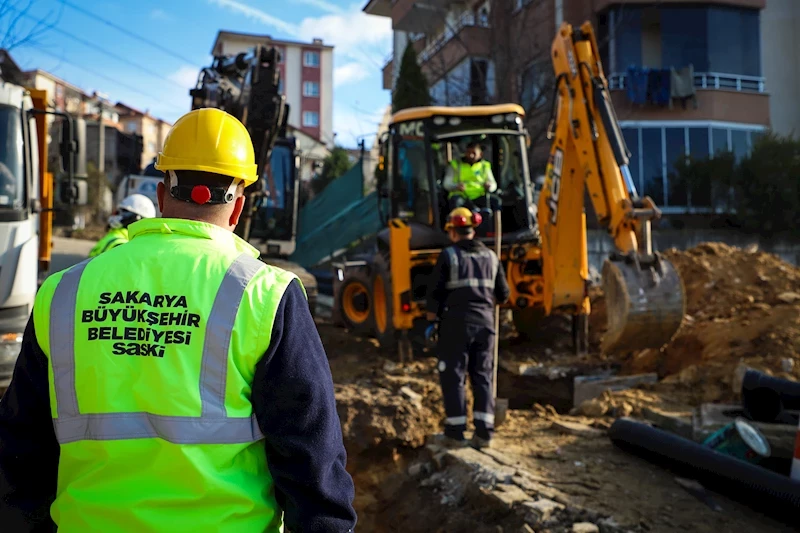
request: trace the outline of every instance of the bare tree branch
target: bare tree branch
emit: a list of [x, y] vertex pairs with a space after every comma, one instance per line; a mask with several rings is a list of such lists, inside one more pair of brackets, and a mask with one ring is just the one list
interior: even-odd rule
[[[37, 0], [0, 0], [0, 47], [8, 51], [27, 45], [38, 44], [39, 38], [57, 25], [61, 18], [63, 11], [63, 4], [57, 9], [52, 9], [42, 18], [37, 18], [29, 14]], [[35, 20], [33, 25], [23, 30], [19, 28], [22, 18]]]

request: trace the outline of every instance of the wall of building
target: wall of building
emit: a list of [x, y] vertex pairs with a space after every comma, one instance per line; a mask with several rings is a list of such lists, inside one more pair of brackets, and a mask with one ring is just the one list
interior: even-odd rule
[[766, 8], [761, 13], [761, 59], [763, 74], [766, 79], [766, 89], [770, 96], [770, 111], [772, 130], [785, 135], [793, 133], [800, 138], [800, 105], [798, 105], [798, 94], [800, 94], [800, 33], [800, 2], [796, 0], [768, 0]]

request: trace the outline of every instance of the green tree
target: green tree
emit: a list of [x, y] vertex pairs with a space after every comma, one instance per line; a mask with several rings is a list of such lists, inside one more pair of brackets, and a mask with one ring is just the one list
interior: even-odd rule
[[396, 85], [393, 95], [392, 107], [394, 112], [413, 107], [424, 106], [430, 105], [431, 101], [429, 91], [428, 82], [418, 63], [416, 51], [410, 42], [406, 47], [401, 62]]
[[329, 155], [324, 161], [320, 174], [317, 178], [312, 181], [312, 188], [315, 195], [320, 193], [333, 181], [344, 174], [353, 166], [350, 161], [348, 153], [342, 146], [335, 146]]

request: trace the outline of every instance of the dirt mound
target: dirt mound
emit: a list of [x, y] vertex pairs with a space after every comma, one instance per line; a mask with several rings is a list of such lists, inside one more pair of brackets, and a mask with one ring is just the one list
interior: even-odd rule
[[[740, 249], [720, 243], [704, 243], [686, 251], [668, 250], [663, 255], [673, 263], [683, 279], [687, 298], [687, 314], [679, 331], [673, 340], [661, 350], [647, 350], [631, 355], [623, 361], [623, 372], [630, 374], [656, 371], [663, 379], [657, 390], [685, 399], [694, 405], [705, 402], [731, 401], [737, 398], [740, 384], [737, 379], [745, 365], [780, 377], [800, 379], [800, 365], [796, 364], [800, 358], [800, 270], [775, 256], [752, 249]], [[597, 315], [590, 322], [595, 335], [602, 331], [604, 307], [599, 297], [593, 304]]]

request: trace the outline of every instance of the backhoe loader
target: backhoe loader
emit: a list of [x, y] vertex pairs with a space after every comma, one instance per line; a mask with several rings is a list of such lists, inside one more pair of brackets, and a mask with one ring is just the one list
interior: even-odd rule
[[[445, 170], [467, 144], [477, 141], [483, 146], [485, 160], [490, 161], [498, 186], [503, 231], [501, 258], [512, 293], [505, 307], [513, 309], [517, 329], [532, 329], [536, 317], [563, 312], [573, 317], [573, 343], [578, 353], [588, 350], [589, 278], [587, 237], [584, 198], [587, 190], [599, 222], [614, 240], [616, 251], [605, 261], [602, 275], [608, 310], [608, 328], [602, 347], [607, 352], [662, 347], [677, 332], [685, 312], [684, 285], [671, 264], [653, 250], [649, 224], [661, 213], [650, 198], [638, 196], [628, 169], [628, 152], [612, 106], [593, 31], [589, 22], [576, 31], [567, 23], [561, 26], [551, 48], [556, 84], [548, 136], [552, 143], [544, 181], [535, 208], [527, 156], [529, 137], [523, 125], [524, 110], [516, 104], [466, 107], [427, 107], [402, 110], [394, 115], [381, 142], [378, 177], [379, 207], [384, 229], [378, 233], [371, 248], [358, 250], [334, 265], [334, 316], [354, 331], [376, 336], [384, 347], [398, 349], [402, 359], [423, 343], [422, 334], [426, 325], [424, 304], [429, 275], [442, 249], [450, 244], [442, 228], [448, 210], [447, 193], [442, 186]], [[492, 247], [494, 223], [490, 215], [479, 227], [477, 237]]]

